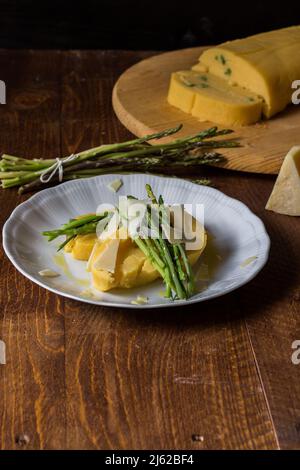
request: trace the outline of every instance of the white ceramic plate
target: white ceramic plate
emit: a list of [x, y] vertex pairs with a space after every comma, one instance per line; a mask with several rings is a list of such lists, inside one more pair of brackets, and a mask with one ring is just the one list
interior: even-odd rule
[[[181, 179], [157, 177], [144, 174], [106, 175], [87, 179], [72, 181], [40, 192], [18, 206], [4, 225], [3, 232], [3, 243], [6, 254], [17, 269], [24, 275], [39, 285], [57, 294], [88, 303], [131, 308], [149, 308], [175, 306], [203, 301], [223, 295], [247, 283], [260, 271], [267, 261], [270, 245], [270, 241], [263, 224], [244, 204], [225, 195], [216, 189], [197, 185]], [[42, 231], [56, 228], [78, 214], [93, 213], [101, 202], [117, 204], [119, 195], [133, 195], [139, 198], [145, 198], [145, 183], [150, 183], [156, 195], [162, 194], [166, 203], [181, 203], [188, 204], [203, 203], [205, 212], [205, 227], [212, 236], [208, 248], [199, 261], [196, 270], [200, 270], [202, 280], [198, 284], [199, 292], [187, 301], [171, 301], [163, 298], [162, 294], [163, 284], [160, 280], [141, 288], [116, 290], [109, 293], [91, 292], [89, 288], [89, 274], [85, 271], [86, 263], [72, 259], [69, 254], [56, 254], [56, 248], [60, 240], [50, 243], [41, 235]], [[107, 188], [107, 184], [119, 177], [124, 182], [117, 194]], [[47, 267], [60, 273], [60, 277], [50, 278], [41, 277], [38, 273]], [[145, 305], [134, 305], [130, 303], [138, 294], [149, 297], [149, 302]]]

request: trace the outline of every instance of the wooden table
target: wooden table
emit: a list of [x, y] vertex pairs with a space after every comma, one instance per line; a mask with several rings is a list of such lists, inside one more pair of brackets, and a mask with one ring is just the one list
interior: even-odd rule
[[[18, 273], [1, 251], [1, 283], [0, 338], [6, 342], [8, 364], [0, 366], [0, 447], [6, 449], [289, 449], [300, 448], [300, 367], [291, 362], [292, 342], [300, 338], [300, 220], [271, 213], [263, 210], [275, 178], [210, 169], [204, 171], [220, 190], [245, 202], [265, 223], [272, 240], [271, 256], [267, 266], [258, 277], [246, 286], [222, 298], [176, 310], [136, 311], [93, 306], [62, 298], [38, 287]], [[0, 77], [7, 85], [7, 105], [0, 105], [0, 151], [28, 157], [50, 157], [64, 155], [102, 143], [127, 139], [130, 135], [115, 118], [111, 104], [111, 89], [118, 75], [129, 66], [150, 54], [141, 52], [71, 51], [2, 51], [0, 55]], [[5, 221], [11, 212], [25, 197], [18, 196], [15, 190], [1, 190], [1, 221]]]

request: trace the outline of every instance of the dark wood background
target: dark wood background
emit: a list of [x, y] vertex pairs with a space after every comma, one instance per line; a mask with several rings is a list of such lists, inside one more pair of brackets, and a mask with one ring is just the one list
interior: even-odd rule
[[[37, 286], [19, 274], [0, 250], [0, 339], [5, 341], [7, 349], [7, 365], [0, 365], [0, 449], [300, 449], [300, 367], [291, 362], [292, 342], [300, 338], [300, 219], [267, 212], [264, 208], [275, 178], [206, 168], [199, 175], [209, 176], [217, 188], [247, 204], [264, 222], [271, 238], [272, 248], [267, 266], [251, 283], [222, 298], [178, 309], [165, 309], [145, 312], [93, 306], [59, 297]], [[151, 53], [107, 51], [2, 51], [0, 55], [1, 78], [8, 84], [8, 104], [0, 107], [0, 151], [28, 157], [55, 157], [104, 143], [126, 140], [130, 135], [116, 118], [111, 107], [111, 93], [114, 82], [123, 70]], [[26, 198], [13, 190], [0, 190], [1, 226], [15, 207]]]
[[156, 49], [163, 50], [215, 43], [264, 31], [300, 23], [300, 2], [290, 0], [286, 3], [282, 2], [254, 0], [244, 2], [240, 0], [212, 1], [190, 0], [186, 2], [179, 2], [175, 0], [86, 0], [82, 1], [60, 0], [0, 0], [0, 47], [19, 48], [77, 48], [151, 50]]

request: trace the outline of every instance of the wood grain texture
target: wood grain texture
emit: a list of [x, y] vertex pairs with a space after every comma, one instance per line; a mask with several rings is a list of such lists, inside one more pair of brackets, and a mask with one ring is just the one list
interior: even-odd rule
[[[197, 47], [160, 54], [146, 59], [126, 70], [117, 81], [113, 91], [113, 106], [118, 117], [125, 127], [138, 136], [153, 133], [182, 123], [183, 127], [178, 136], [188, 136], [196, 133], [200, 130], [216, 125], [208, 121], [202, 123], [196, 118], [168, 104], [167, 97], [171, 73], [178, 70], [185, 70], [197, 63], [199, 55], [205, 49]], [[300, 113], [299, 106], [291, 105], [283, 112], [268, 121], [262, 121], [253, 125], [235, 128], [236, 135], [242, 146], [237, 149], [225, 149], [221, 152], [227, 157], [227, 161], [221, 166], [231, 169], [256, 173], [277, 174], [281, 166], [284, 157], [290, 148], [299, 141]], [[174, 137], [170, 136], [164, 139], [165, 142], [171, 141]]]
[[[274, 181], [273, 177], [245, 174], [209, 168], [202, 170], [220, 190], [243, 201], [263, 219], [271, 236], [272, 246], [270, 262], [254, 281], [234, 293], [208, 302], [179, 309], [159, 310], [148, 313], [93, 306], [61, 298], [32, 284], [14, 269], [1, 251], [0, 293], [1, 299], [0, 322], [0, 338], [7, 344], [7, 365], [0, 365], [0, 445], [2, 449], [26, 448], [33, 449], [250, 449], [300, 448], [299, 427], [300, 394], [299, 367], [291, 363], [291, 342], [300, 338], [299, 303], [299, 256], [300, 251], [299, 220], [266, 212], [264, 206]], [[0, 134], [1, 150], [33, 157], [63, 155], [101, 143], [128, 138], [129, 134], [114, 116], [110, 103], [113, 84], [117, 76], [130, 65], [144, 57], [146, 53], [88, 51], [50, 52], [9, 52], [1, 51], [0, 62], [10, 93], [8, 105], [0, 107]], [[14, 190], [0, 191], [2, 223], [21, 199]], [[25, 88], [34, 96], [25, 109], [15, 109], [15, 97], [23, 93]], [[42, 101], [40, 90], [45, 90], [50, 98]]]
[[267, 200], [268, 191], [263, 180], [255, 182], [255, 192], [251, 181], [237, 184], [237, 192], [243, 191], [243, 200], [250, 205], [256, 206], [256, 212], [265, 222], [272, 241], [271, 257], [263, 276], [265, 288], [260, 286], [259, 277], [245, 289], [245, 294], [241, 300], [241, 306], [247, 318], [247, 327], [256, 359], [263, 382], [265, 391], [280, 444], [282, 449], [300, 449], [300, 367], [292, 363], [291, 357], [293, 352], [292, 345], [293, 341], [300, 338], [300, 276], [299, 272], [300, 260], [300, 219], [271, 213], [265, 211], [261, 202]]
[[[0, 337], [6, 344], [7, 365], [0, 367], [1, 398], [0, 403], [0, 448], [5, 449], [23, 448], [34, 449], [52, 449], [65, 447], [65, 395], [64, 352], [64, 318], [62, 314], [64, 301], [35, 286], [17, 273], [1, 250], [0, 292]], [[60, 106], [60, 53], [54, 52], [44, 53], [0, 51], [1, 77], [6, 83], [8, 93], [6, 105], [0, 108], [1, 151], [34, 158], [60, 154], [60, 130], [59, 126]], [[2, 225], [17, 204], [24, 199], [18, 196], [16, 191], [6, 192], [0, 191], [1, 218]]]

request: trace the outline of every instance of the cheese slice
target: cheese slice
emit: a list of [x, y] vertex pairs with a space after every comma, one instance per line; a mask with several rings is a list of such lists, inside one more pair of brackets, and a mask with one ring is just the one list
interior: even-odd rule
[[238, 86], [230, 86], [225, 80], [205, 72], [201, 73], [193, 71], [179, 71], [172, 74], [168, 96], [168, 102], [185, 112], [191, 114], [202, 121], [210, 121], [219, 123], [228, 126], [240, 126], [254, 123], [260, 119], [262, 111], [262, 100], [252, 93]]
[[264, 101], [263, 113], [268, 118], [282, 110], [291, 102], [292, 92], [291, 88], [292, 82], [300, 78], [300, 25], [255, 35], [247, 38], [230, 41], [204, 51], [200, 57], [200, 65], [195, 65], [194, 70], [205, 67], [209, 72], [226, 80], [230, 83], [235, 82], [240, 86], [245, 88], [262, 97]]
[[295, 216], [300, 216], [300, 146], [294, 146], [288, 153], [284, 160], [273, 190], [265, 208], [281, 214]]
[[93, 261], [94, 256], [96, 252], [100, 246], [100, 242], [98, 241], [96, 241], [94, 245], [87, 261], [87, 264], [86, 269], [89, 273], [92, 269]]
[[106, 242], [102, 250], [99, 255], [96, 259], [93, 266], [97, 270], [102, 270], [106, 271], [110, 273], [114, 273], [116, 268], [117, 259], [118, 251], [120, 243], [120, 238], [114, 238]]

